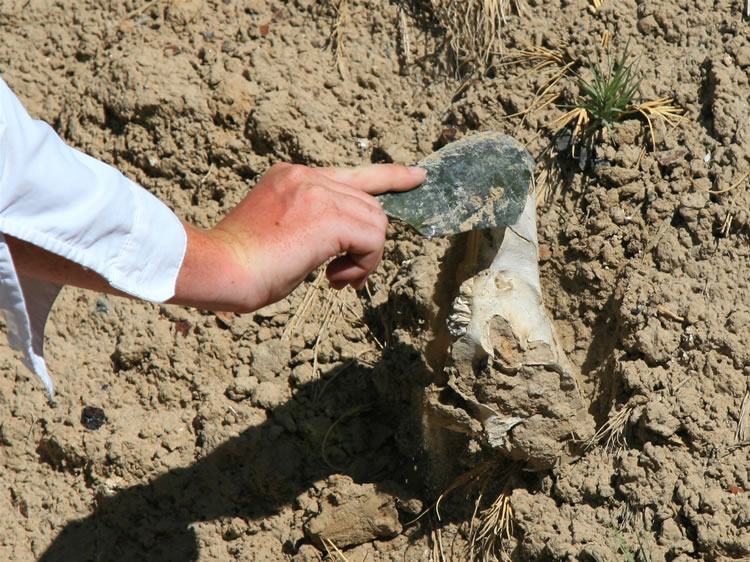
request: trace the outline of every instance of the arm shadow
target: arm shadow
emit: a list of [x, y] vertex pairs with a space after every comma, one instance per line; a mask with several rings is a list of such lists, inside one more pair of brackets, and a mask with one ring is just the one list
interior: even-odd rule
[[[414, 384], [430, 378], [419, 352], [412, 347], [396, 344], [389, 347], [378, 364], [371, 367], [357, 363], [338, 373], [330, 371], [321, 375], [323, 381], [336, 376], [321, 398], [321, 386], [315, 382], [297, 389], [290, 400], [271, 411], [264, 423], [249, 427], [188, 467], [172, 470], [145, 483], [117, 491], [114, 495], [99, 498], [92, 515], [68, 523], [41, 556], [40, 561], [184, 561], [200, 559], [200, 545], [193, 524], [232, 516], [255, 520], [270, 516], [290, 505], [316, 481], [335, 473], [350, 475], [354, 481], [382, 483], [389, 488], [406, 486], [409, 471], [413, 471], [417, 434], [419, 424], [415, 423]], [[359, 406], [365, 406], [336, 425], [336, 448], [323, 459], [320, 439], [311, 436], [311, 427], [325, 427]]]

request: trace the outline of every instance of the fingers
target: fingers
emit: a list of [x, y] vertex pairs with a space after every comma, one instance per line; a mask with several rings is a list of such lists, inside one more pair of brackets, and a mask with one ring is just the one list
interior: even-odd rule
[[[373, 206], [364, 203], [359, 198], [346, 195], [339, 195], [329, 208], [330, 214], [325, 220], [327, 224], [322, 228], [327, 228], [329, 223], [334, 223], [339, 242], [339, 253], [345, 253], [360, 254], [366, 256], [375, 251], [381, 253], [385, 242], [385, 236], [389, 222], [387, 217], [379, 205]], [[371, 265], [365, 260], [356, 260], [365, 263], [368, 269]], [[377, 264], [378, 258], [372, 265], [372, 270]]]
[[331, 261], [326, 268], [326, 275], [331, 287], [338, 290], [350, 285], [356, 290], [360, 290], [364, 285], [368, 276], [363, 274], [362, 270], [355, 264], [352, 261], [349, 256], [341, 256]]
[[374, 164], [352, 168], [316, 168], [316, 172], [340, 184], [344, 184], [370, 194], [376, 194], [391, 191], [401, 191], [410, 189], [419, 185], [424, 181], [426, 173], [424, 169], [416, 167], [410, 167], [394, 164]]
[[379, 164], [367, 165], [354, 168], [310, 168], [306, 166], [281, 163], [273, 166], [268, 175], [284, 175], [286, 182], [298, 185], [305, 184], [310, 185], [314, 184], [338, 192], [358, 197], [369, 204], [379, 207], [381, 203], [369, 196], [390, 191], [404, 191], [415, 187], [423, 183], [427, 172], [423, 168], [410, 167], [394, 164]]
[[[328, 186], [332, 189], [354, 196], [358, 189], [368, 202], [374, 200], [365, 194], [373, 195], [381, 192], [410, 189], [422, 183], [425, 177], [425, 170], [418, 168], [412, 168], [391, 164], [371, 165], [351, 169], [331, 168], [321, 168], [314, 171], [330, 180]], [[386, 220], [381, 224], [369, 223], [377, 228], [369, 233], [369, 237], [362, 237], [351, 246], [345, 249], [346, 253], [335, 258], [327, 265], [326, 272], [330, 285], [335, 289], [341, 289], [350, 284], [356, 291], [363, 287], [369, 275], [375, 270], [382, 258], [386, 230], [388, 222], [379, 203], [376, 203], [378, 208], [378, 216]], [[359, 233], [364, 234], [360, 226], [355, 226], [353, 233], [359, 228]]]
[[[374, 269], [364, 268], [362, 264], [357, 262], [357, 256], [351, 255], [344, 255], [336, 258], [329, 263], [326, 269], [326, 276], [332, 288], [337, 289], [342, 289], [350, 284], [356, 291], [362, 289], [367, 279]], [[382, 253], [377, 259], [378, 263], [382, 257]]]
[[332, 191], [336, 195], [347, 195], [358, 199], [377, 209], [381, 208], [380, 203], [363, 189], [338, 180], [346, 180], [346, 174], [329, 174], [325, 168], [312, 168], [302, 165], [294, 165], [280, 162], [272, 167], [267, 176], [274, 176], [287, 187], [308, 189], [312, 188]]
[[345, 237], [342, 241], [341, 252], [328, 265], [326, 271], [328, 279], [333, 288], [342, 288], [347, 285], [351, 285], [357, 290], [361, 288], [369, 275], [376, 269], [382, 258], [385, 241], [387, 221], [363, 222], [355, 220], [345, 227], [354, 227], [345, 229]]
[[[372, 195], [387, 191], [411, 189], [424, 181], [425, 170], [392, 164], [371, 165], [348, 169], [338, 168], [311, 168], [299, 165], [277, 164], [266, 174], [263, 189], [258, 194], [266, 212], [254, 221], [256, 227], [259, 219], [277, 226], [284, 224], [284, 240], [297, 238], [296, 242], [286, 245], [297, 250], [303, 260], [284, 266], [289, 268], [302, 267], [308, 270], [333, 257], [327, 268], [327, 276], [332, 287], [339, 289], [349, 285], [359, 290], [382, 259], [388, 220], [379, 202]], [[267, 234], [278, 229], [260, 229]], [[275, 208], [279, 211], [275, 214], [268, 211]], [[280, 205], [283, 196], [285, 203]]]

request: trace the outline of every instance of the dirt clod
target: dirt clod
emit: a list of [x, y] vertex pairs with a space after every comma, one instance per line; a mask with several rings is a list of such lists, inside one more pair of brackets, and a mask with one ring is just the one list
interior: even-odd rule
[[332, 477], [320, 495], [320, 512], [312, 516], [304, 528], [308, 537], [319, 545], [324, 546], [324, 541], [329, 541], [341, 549], [377, 539], [393, 537], [402, 530], [393, 496], [378, 492], [373, 484], [357, 485], [349, 477]]

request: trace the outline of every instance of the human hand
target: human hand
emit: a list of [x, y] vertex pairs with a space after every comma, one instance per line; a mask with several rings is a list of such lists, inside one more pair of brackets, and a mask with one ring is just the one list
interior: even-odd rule
[[412, 189], [424, 180], [424, 170], [391, 164], [372, 165], [356, 168], [309, 168], [301, 165], [277, 164], [270, 169], [243, 201], [212, 229], [204, 233], [188, 226], [188, 250], [177, 284], [177, 291], [173, 301], [205, 308], [244, 312], [254, 310], [281, 299], [292, 291], [310, 272], [333, 257], [326, 271], [331, 286], [339, 289], [349, 285], [359, 290], [381, 260], [388, 221], [378, 201], [372, 195], [388, 191]]

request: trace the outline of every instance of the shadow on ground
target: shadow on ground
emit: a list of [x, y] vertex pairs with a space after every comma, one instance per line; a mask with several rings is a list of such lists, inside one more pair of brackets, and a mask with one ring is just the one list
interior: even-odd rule
[[[416, 380], [427, 380], [424, 364], [419, 370], [419, 353], [412, 347], [394, 345], [375, 367], [352, 366], [336, 378], [337, 395], [329, 397], [346, 410], [361, 403], [371, 406], [353, 423], [349, 459], [335, 470], [321, 458], [319, 444], [311, 443], [301, 431], [281, 430], [277, 419], [305, 420], [320, 415], [321, 405], [310, 398], [317, 389], [312, 385], [298, 390], [294, 398], [272, 411], [265, 423], [247, 428], [242, 434], [227, 441], [190, 467], [173, 470], [147, 483], [122, 490], [109, 497], [102, 497], [91, 516], [67, 524], [40, 559], [44, 562], [61, 561], [198, 560], [201, 547], [192, 526], [196, 522], [216, 520], [223, 517], [258, 519], [269, 516], [291, 503], [315, 481], [335, 473], [347, 474], [358, 482], [376, 482], [392, 488], [405, 482], [413, 464], [405, 461], [400, 451], [413, 446], [415, 435], [404, 435], [414, 428], [413, 420], [406, 421], [402, 412], [410, 410], [410, 397], [393, 388], [387, 393], [382, 392], [384, 384], [407, 388]], [[294, 551], [298, 545], [289, 544], [284, 547]], [[400, 403], [393, 398], [401, 394]]]

